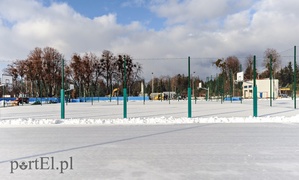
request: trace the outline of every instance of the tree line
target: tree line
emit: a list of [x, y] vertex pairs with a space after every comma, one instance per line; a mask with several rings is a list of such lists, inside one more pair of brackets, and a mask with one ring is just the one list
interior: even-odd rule
[[[91, 52], [82, 54], [74, 53], [69, 61], [65, 62], [65, 84], [66, 90], [72, 83], [75, 88], [72, 92], [72, 98], [88, 96], [106, 96], [111, 94], [114, 88], [118, 88], [118, 94], [122, 95], [122, 91], [124, 74], [124, 58], [126, 59], [127, 87], [129, 95], [135, 96], [139, 95], [141, 89], [140, 85], [143, 80], [142, 76], [142, 65], [134, 61], [130, 55], [115, 55], [110, 51], [104, 50], [100, 57]], [[32, 97], [50, 97], [54, 96], [58, 97], [60, 95], [62, 70], [62, 61], [65, 57], [57, 50], [49, 46], [44, 48], [36, 48], [30, 52], [26, 59], [13, 61], [4, 71], [13, 77], [13, 85], [10, 91], [11, 95], [17, 97], [21, 94], [26, 94]], [[253, 56], [247, 56], [244, 71], [238, 57], [234, 56], [215, 60], [212, 64], [219, 70], [219, 74], [213, 77], [207, 76], [206, 80], [202, 80], [198, 77], [191, 77], [191, 85], [194, 96], [200, 96], [206, 93], [205, 90], [197, 88], [199, 83], [204, 87], [209, 87], [211, 96], [225, 95], [229, 94], [234, 95], [240, 95], [241, 91], [241, 84], [235, 84], [236, 74], [243, 70], [244, 74], [244, 80], [251, 80], [253, 76]], [[264, 53], [263, 61], [264, 71], [258, 72], [258, 78], [269, 78], [270, 74], [270, 56], [272, 60], [272, 67], [273, 77], [278, 79], [281, 87], [287, 87], [292, 88], [294, 72], [292, 62], [289, 62], [287, 66], [281, 68], [281, 55], [274, 49], [267, 49]], [[188, 77], [183, 74], [178, 74], [172, 77], [168, 76], [155, 77], [147, 83], [145, 81], [145, 92], [149, 94], [153, 92], [173, 91], [180, 95], [187, 96]], [[297, 68], [296, 74], [299, 75], [298, 68]]]
[[[101, 57], [99, 57], [93, 53], [89, 52], [82, 55], [75, 53], [72, 56], [70, 62], [64, 62], [64, 80], [66, 89], [70, 87], [70, 84], [73, 84], [75, 88], [72, 92], [72, 98], [87, 96], [103, 96], [111, 94], [113, 88], [118, 88], [121, 90], [123, 86], [124, 68], [124, 57], [126, 61], [127, 85], [130, 94], [136, 93], [136, 82], [141, 81], [142, 65], [134, 62], [130, 55], [118, 55], [116, 56], [111, 52], [105, 49], [102, 53]], [[13, 96], [17, 97], [23, 94], [33, 97], [48, 97], [59, 96], [62, 85], [62, 65], [64, 57], [59, 51], [51, 47], [39, 48], [38, 47], [31, 51], [26, 59], [13, 61], [4, 71], [7, 74], [12, 76], [13, 80], [13, 85], [10, 94]]]
[[[228, 94], [240, 95], [241, 91], [241, 84], [234, 85], [236, 78], [237, 73], [243, 70], [244, 76], [244, 81], [253, 80], [253, 56], [249, 55], [246, 59], [245, 64], [245, 70], [242, 69], [242, 66], [239, 59], [235, 56], [230, 56], [225, 59], [220, 59], [216, 60], [213, 64], [219, 69], [220, 69], [220, 73], [214, 80], [210, 79], [209, 82], [210, 86], [212, 86], [212, 93], [217, 94], [226, 92]], [[256, 68], [257, 75], [257, 79], [264, 79], [270, 77], [270, 70], [272, 73], [272, 78], [279, 79], [279, 87], [286, 87], [291, 89], [293, 88], [294, 68], [293, 70], [294, 64], [290, 61], [285, 67], [281, 67], [281, 63], [282, 59], [281, 55], [275, 49], [269, 48], [264, 51], [264, 54], [262, 64], [263, 70], [259, 71]], [[298, 77], [299, 73], [298, 65], [296, 63], [296, 76]], [[296, 85], [299, 81], [298, 78], [296, 83]], [[219, 84], [220, 81], [220, 85], [217, 86], [217, 82]]]

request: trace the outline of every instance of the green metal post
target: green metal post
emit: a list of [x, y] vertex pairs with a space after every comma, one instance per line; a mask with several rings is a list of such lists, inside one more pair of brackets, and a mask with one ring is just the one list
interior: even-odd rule
[[253, 116], [256, 117], [257, 117], [257, 93], [256, 78], [256, 56], [254, 56], [253, 65]]
[[194, 86], [196, 86], [195, 81], [194, 79], [193, 85], [194, 89], [193, 88], [194, 94], [195, 103], [196, 105], [197, 97], [197, 93], [196, 95], [197, 90], [196, 92], [197, 88]]
[[111, 102], [113, 89], [112, 85], [112, 81], [111, 78], [113, 77], [110, 77], [110, 84], [111, 82], [110, 87], [110, 95], [109, 102]]
[[219, 91], [219, 78], [217, 73], [216, 75], [216, 85], [215, 92], [215, 96], [217, 96], [217, 101], [218, 103]]
[[169, 91], [168, 95], [169, 105], [170, 103], [170, 79], [169, 77], [168, 86], [168, 91]]
[[270, 106], [272, 106], [272, 55], [270, 55]]
[[192, 113], [191, 110], [192, 112], [191, 101], [191, 90], [190, 75], [190, 55], [188, 58], [188, 118], [191, 118], [192, 117]]
[[93, 105], [93, 98], [92, 85], [90, 88], [90, 93], [91, 101], [91, 105]]
[[123, 92], [123, 118], [127, 118], [127, 92], [126, 77], [127, 76], [126, 72], [127, 74], [126, 69], [126, 58], [124, 55], [124, 83], [123, 87], [124, 85]]
[[99, 90], [97, 91], [98, 95], [98, 103], [100, 99], [100, 89], [98, 89], [97, 84], [96, 82], [96, 90]]
[[207, 91], [207, 88], [209, 87], [208, 83], [209, 79], [209, 77], [206, 77], [206, 85], [208, 86], [206, 89], [206, 98], [205, 96], [206, 101], [208, 101], [209, 91]]
[[294, 76], [293, 89], [294, 103], [294, 109], [296, 109], [296, 93], [297, 95], [296, 90], [296, 85], [297, 87], [296, 83], [297, 79], [296, 81], [297, 69], [296, 65], [297, 67], [296, 62], [296, 46], [294, 46]]
[[24, 103], [23, 100], [24, 96], [23, 87], [23, 78], [21, 76], [21, 85], [22, 97], [21, 95], [22, 101], [22, 107]]
[[40, 83], [40, 100], [42, 106], [42, 83]]
[[223, 79], [222, 75], [223, 76], [222, 74], [219, 78], [220, 78], [219, 91], [220, 91], [219, 94], [220, 92], [221, 105], [223, 102], [223, 94], [224, 88], [223, 90], [223, 85], [222, 85], [224, 80]]
[[143, 78], [143, 104], [145, 104], [145, 80]]
[[230, 70], [230, 100], [232, 104], [233, 90], [233, 85], [232, 74], [232, 70]]
[[64, 95], [65, 97], [64, 86], [64, 59], [62, 59], [62, 65], [61, 69], [62, 73], [61, 80], [61, 88], [60, 97], [61, 101], [60, 99], [61, 103], [61, 119], [65, 119], [65, 104], [64, 97], [65, 99]]
[[[244, 81], [240, 82], [240, 87], [239, 85], [240, 89], [240, 100], [242, 105], [243, 90], [243, 82]], [[240, 68], [239, 71], [242, 72], [242, 64], [240, 64]]]
[[67, 107], [69, 99], [70, 95], [69, 96], [70, 92], [68, 91], [66, 91], [67, 96], [66, 94], [67, 99], [66, 97], [66, 103], [65, 103]]
[[119, 98], [117, 93], [117, 105], [119, 105]]
[[225, 89], [225, 82], [226, 80], [224, 75], [223, 74], [222, 81], [222, 103], [224, 103]]
[[3, 104], [5, 108], [6, 99], [5, 101], [5, 83], [3, 86]]

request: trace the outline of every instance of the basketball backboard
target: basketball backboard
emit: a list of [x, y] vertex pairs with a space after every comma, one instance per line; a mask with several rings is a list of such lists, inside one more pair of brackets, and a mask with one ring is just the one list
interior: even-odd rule
[[12, 84], [12, 76], [3, 74], [2, 73], [1, 84]]
[[244, 73], [242, 72], [238, 72], [237, 75], [237, 82], [243, 82], [244, 78]]

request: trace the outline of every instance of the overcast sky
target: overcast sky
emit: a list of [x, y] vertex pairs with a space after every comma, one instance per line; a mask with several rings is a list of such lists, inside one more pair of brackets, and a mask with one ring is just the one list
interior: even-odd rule
[[284, 56], [293, 56], [293, 48], [299, 41], [299, 19], [299, 0], [163, 0], [83, 0], [0, 0], [0, 60], [2, 66], [13, 60], [26, 58], [30, 51], [37, 47], [53, 47], [63, 54], [68, 61], [73, 53], [95, 52], [98, 56], [105, 50], [109, 50], [116, 55], [125, 53], [131, 55], [135, 61], [143, 65], [143, 77], [150, 78], [152, 73], [157, 76], [182, 73], [187, 74], [187, 57], [191, 56], [191, 72], [203, 79], [208, 76], [216, 76], [217, 70], [210, 63], [218, 58], [225, 58], [232, 55], [238, 56], [242, 62], [246, 56], [255, 54], [261, 59], [266, 48], [274, 48]]

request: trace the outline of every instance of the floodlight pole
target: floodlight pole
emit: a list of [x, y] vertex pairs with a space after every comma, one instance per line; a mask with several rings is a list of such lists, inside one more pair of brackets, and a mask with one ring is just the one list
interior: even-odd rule
[[296, 109], [296, 93], [297, 95], [296, 90], [296, 83], [297, 79], [296, 81], [297, 72], [296, 57], [296, 46], [294, 46], [294, 76], [293, 89], [294, 103], [294, 109]]
[[253, 65], [253, 116], [256, 117], [257, 117], [257, 93], [256, 78], [256, 57], [254, 54]]
[[188, 118], [191, 118], [192, 116], [192, 114], [191, 109], [192, 111], [191, 102], [191, 90], [190, 75], [190, 55], [188, 58]]
[[65, 119], [65, 104], [64, 100], [65, 96], [64, 98], [65, 95], [64, 92], [65, 94], [64, 89], [64, 59], [62, 59], [62, 63], [61, 70], [62, 73], [61, 78], [61, 90], [60, 94], [61, 104], [61, 119]]

